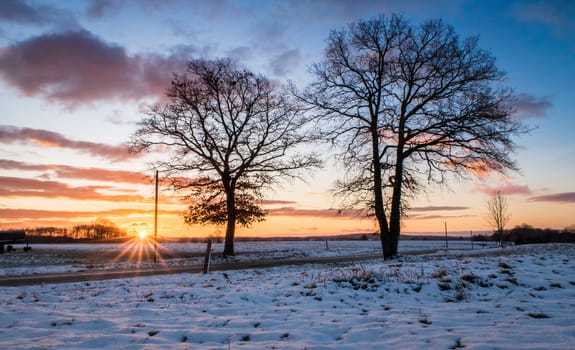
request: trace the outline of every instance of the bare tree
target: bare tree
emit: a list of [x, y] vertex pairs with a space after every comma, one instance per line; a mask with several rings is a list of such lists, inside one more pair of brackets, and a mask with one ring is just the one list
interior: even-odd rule
[[497, 69], [492, 55], [478, 47], [478, 38], [460, 40], [452, 28], [437, 20], [431, 20], [414, 27], [400, 16], [392, 15], [351, 23], [348, 28], [331, 32], [323, 60], [310, 68], [315, 80], [301, 92], [293, 87], [293, 93], [314, 108], [318, 119], [325, 122], [326, 138], [343, 149], [339, 155], [348, 170], [347, 176], [337, 184], [337, 192], [355, 200], [355, 204], [369, 205], [379, 224], [384, 258], [396, 256], [402, 218], [408, 205], [408, 199], [418, 193], [426, 182], [444, 184], [453, 175], [463, 177], [467, 174], [516, 169], [516, 165], [510, 156], [515, 147], [512, 137], [527, 131], [521, 123], [511, 117], [510, 103], [512, 99], [511, 92], [499, 85], [505, 75]]
[[[262, 188], [276, 184], [278, 181], [301, 176], [303, 170], [320, 166], [320, 162], [314, 154], [301, 152], [301, 145], [311, 140], [305, 132], [306, 120], [297, 104], [264, 77], [239, 68], [230, 59], [191, 60], [185, 74], [174, 74], [171, 87], [167, 94], [169, 101], [166, 105], [153, 107], [142, 121], [132, 138], [133, 150], [138, 151], [154, 148], [169, 150], [171, 154], [169, 159], [155, 165], [173, 179], [172, 186], [178, 190], [193, 189], [206, 194], [195, 198], [190, 210], [203, 209], [201, 213], [188, 213], [185, 220], [189, 223], [212, 223], [219, 224], [225, 221], [226, 229], [224, 255], [234, 255], [235, 223], [249, 224], [262, 219], [265, 214], [255, 201], [260, 197]], [[182, 173], [196, 175], [198, 179], [182, 183]]]
[[487, 220], [489, 225], [494, 229], [499, 241], [499, 245], [502, 246], [502, 237], [505, 227], [509, 221], [511, 216], [508, 203], [507, 197], [500, 191], [496, 191], [487, 202], [488, 215]]

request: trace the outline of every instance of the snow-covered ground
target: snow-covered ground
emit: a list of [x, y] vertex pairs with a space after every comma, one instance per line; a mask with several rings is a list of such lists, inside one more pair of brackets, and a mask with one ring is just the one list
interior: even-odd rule
[[[331, 265], [310, 265], [218, 272], [202, 275], [185, 274], [93, 282], [0, 288], [0, 349], [283, 349], [575, 349], [575, 245], [556, 245], [552, 244], [489, 249], [470, 249], [404, 257], [394, 260]], [[366, 242], [341, 242], [345, 254], [364, 252]], [[254, 243], [243, 255], [263, 258], [273, 253]], [[335, 251], [339, 243], [329, 242], [329, 250], [324, 246], [311, 249], [304, 254]]]

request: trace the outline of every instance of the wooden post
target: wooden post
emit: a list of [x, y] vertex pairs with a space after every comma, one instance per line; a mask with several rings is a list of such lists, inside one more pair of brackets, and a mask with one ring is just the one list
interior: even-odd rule
[[328, 252], [329, 250], [328, 240], [325, 241], [326, 249]]
[[154, 225], [154, 251], [153, 260], [155, 264], [157, 261], [157, 236], [158, 214], [158, 170], [156, 170], [155, 175], [155, 204]]
[[206, 274], [209, 272], [209, 266], [211, 258], [212, 242], [211, 238], [210, 240], [209, 238], [207, 241], [207, 247], [205, 257], [204, 265], [203, 269], [203, 273]]
[[471, 248], [473, 251], [474, 247], [473, 233], [471, 229], [470, 234], [471, 244]]
[[447, 250], [448, 248], [448, 241], [447, 228], [447, 224], [445, 220], [444, 224], [445, 228], [445, 246]]

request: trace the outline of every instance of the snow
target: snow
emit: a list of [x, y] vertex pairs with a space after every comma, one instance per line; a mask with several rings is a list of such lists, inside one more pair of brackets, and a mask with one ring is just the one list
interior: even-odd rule
[[[406, 255], [391, 261], [373, 260], [351, 263], [275, 267], [199, 274], [184, 274], [89, 282], [0, 288], [0, 348], [5, 349], [288, 349], [505, 349], [575, 349], [575, 245], [550, 244], [501, 248], [461, 249], [421, 255]], [[262, 243], [238, 244], [239, 260], [285, 257], [365, 253], [377, 247], [368, 241], [330, 242], [328, 251], [324, 242], [284, 242]], [[25, 273], [38, 273], [38, 266], [30, 265], [17, 271]], [[420, 249], [429, 248], [430, 242], [408, 243]], [[60, 265], [62, 272], [85, 267]], [[9, 263], [4, 253], [0, 260], [1, 267]], [[179, 246], [189, 252], [191, 247]]]

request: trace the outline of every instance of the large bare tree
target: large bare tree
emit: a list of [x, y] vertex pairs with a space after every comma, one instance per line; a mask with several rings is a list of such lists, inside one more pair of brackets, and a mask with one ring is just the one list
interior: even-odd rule
[[315, 109], [316, 117], [324, 123], [325, 136], [343, 149], [339, 155], [345, 162], [347, 174], [337, 185], [336, 191], [370, 208], [379, 223], [384, 258], [396, 256], [401, 227], [401, 219], [408, 205], [408, 199], [417, 194], [426, 182], [445, 184], [450, 175], [461, 176], [471, 173], [500, 172], [517, 167], [510, 156], [515, 147], [512, 137], [526, 131], [520, 122], [512, 118], [510, 104], [513, 95], [501, 85], [504, 75], [496, 66], [494, 56], [478, 47], [478, 39], [474, 37], [461, 40], [451, 27], [438, 20], [429, 20], [420, 25], [412, 25], [399, 15], [387, 17], [382, 15], [369, 20], [352, 23], [346, 29], [331, 31], [323, 60], [311, 66], [310, 70], [315, 80], [302, 91], [294, 91], [295, 95]]
[[[186, 216], [186, 223], [226, 223], [224, 255], [233, 255], [236, 223], [248, 225], [263, 218], [264, 213], [258, 204], [262, 189], [287, 178], [302, 176], [302, 171], [321, 164], [313, 153], [303, 153], [301, 145], [311, 140], [306, 133], [306, 120], [298, 105], [270, 81], [264, 77], [239, 68], [229, 59], [210, 60], [191, 60], [185, 73], [175, 74], [167, 94], [169, 100], [166, 104], [153, 107], [142, 121], [132, 138], [133, 150], [138, 151], [156, 148], [169, 152], [170, 156], [154, 165], [172, 179], [171, 185], [178, 190], [188, 189], [204, 195], [189, 196], [194, 201]], [[182, 174], [196, 176], [192, 181], [182, 182]]]
[[499, 245], [502, 246], [502, 238], [505, 227], [508, 223], [511, 217], [511, 215], [507, 198], [502, 191], [498, 190], [491, 196], [487, 203], [487, 207], [488, 211], [487, 215], [487, 221], [490, 226], [494, 229], [499, 241]]

